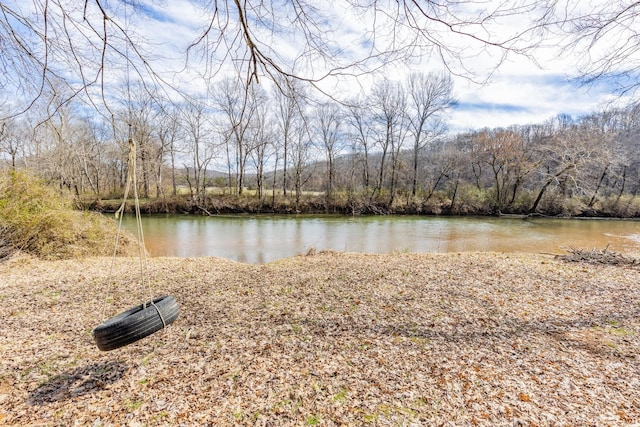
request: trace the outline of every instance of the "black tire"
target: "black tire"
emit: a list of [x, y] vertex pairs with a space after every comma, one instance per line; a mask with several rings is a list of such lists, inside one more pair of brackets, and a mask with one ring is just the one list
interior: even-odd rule
[[179, 309], [175, 298], [171, 296], [164, 296], [153, 300], [153, 305], [149, 302], [136, 306], [109, 319], [94, 329], [93, 334], [94, 339], [99, 349], [105, 351], [116, 349], [137, 341], [152, 334], [170, 324], [178, 317]]

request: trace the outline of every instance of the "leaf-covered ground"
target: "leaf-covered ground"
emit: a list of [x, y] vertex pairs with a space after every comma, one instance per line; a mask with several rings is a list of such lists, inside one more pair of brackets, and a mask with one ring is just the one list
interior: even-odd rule
[[[640, 292], [638, 267], [569, 263], [544, 255], [506, 254], [407, 254], [377, 255], [321, 253], [311, 256], [301, 256], [263, 265], [251, 265], [213, 258], [151, 258], [143, 290], [138, 259], [124, 258], [115, 260], [113, 286], [109, 287], [110, 258], [46, 262], [18, 256], [0, 264], [0, 425], [135, 425], [380, 426], [442, 425], [607, 426], [636, 425], [640, 422]], [[129, 346], [109, 352], [97, 351], [90, 331], [103, 320], [141, 302], [150, 293], [175, 295], [181, 310], [179, 318], [165, 330]]]

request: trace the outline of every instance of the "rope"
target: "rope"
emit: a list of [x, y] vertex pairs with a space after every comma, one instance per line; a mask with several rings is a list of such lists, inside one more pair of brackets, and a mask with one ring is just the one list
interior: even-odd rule
[[[107, 281], [107, 287], [103, 304], [101, 318], [105, 320], [105, 314], [110, 292], [113, 285], [113, 273], [117, 251], [118, 243], [121, 235], [123, 216], [127, 200], [131, 186], [133, 183], [134, 202], [138, 237], [141, 285], [143, 294], [147, 293], [149, 296], [149, 303], [145, 300], [142, 305], [143, 310], [147, 308], [147, 304], [151, 304], [156, 310], [163, 324], [163, 328], [166, 328], [166, 322], [160, 310], [153, 301], [153, 296], [150, 288], [145, 281], [148, 264], [146, 253], [141, 216], [137, 183], [137, 171], [136, 162], [137, 158], [136, 145], [133, 135], [131, 121], [131, 112], [129, 112], [128, 137], [129, 147], [127, 179], [122, 203], [115, 213], [118, 224], [111, 263]], [[127, 94], [129, 105], [131, 105], [129, 43], [127, 42], [125, 47], [126, 51], [126, 78]], [[128, 19], [127, 8], [126, 5], [124, 10], [125, 18], [125, 24], [128, 29]]]
[[[136, 161], [137, 159], [136, 146], [134, 139], [130, 136], [129, 141], [128, 172], [122, 203], [115, 213], [115, 216], [118, 221], [118, 225], [114, 245], [114, 249], [108, 277], [108, 283], [102, 310], [102, 318], [104, 319], [110, 291], [113, 284], [113, 272], [119, 239], [121, 234], [122, 224], [122, 220], [127, 200], [132, 184], [133, 186], [134, 201], [138, 239], [140, 273], [140, 277], [143, 294], [148, 294], [150, 304], [155, 306], [150, 288], [147, 284], [145, 280], [148, 264], [145, 247], [138, 191], [137, 188], [137, 170]], [[159, 314], [164, 326], [167, 326], [157, 307], [155, 307]], [[143, 309], [146, 309], [148, 303], [146, 300], [143, 304]]]
[[118, 225], [114, 244], [114, 248], [107, 280], [107, 287], [103, 304], [101, 316], [101, 320], [106, 318], [105, 314], [111, 288], [113, 285], [113, 273], [119, 240], [121, 234], [123, 214], [130, 189], [131, 177], [131, 163], [132, 151], [136, 150], [131, 138], [129, 142], [128, 171], [122, 203], [115, 213], [115, 217], [118, 221]]
[[120, 217], [118, 224], [114, 245], [114, 249], [107, 280], [107, 286], [101, 312], [101, 319], [105, 319], [106, 308], [109, 297], [110, 290], [113, 284], [113, 270], [117, 253], [118, 243], [121, 231], [122, 223], [122, 217]]
[[153, 300], [151, 300], [151, 304], [156, 310], [163, 324], [163, 329], [165, 329], [167, 325], [165, 320], [160, 310], [157, 306]]
[[[143, 294], [147, 292], [150, 297], [150, 301], [153, 302], [153, 297], [148, 286], [147, 285], [145, 280], [147, 268], [147, 261], [142, 223], [139, 200], [138, 190], [137, 186], [136, 147], [134, 139], [130, 137], [129, 141], [130, 147], [130, 159], [132, 166], [132, 178], [134, 198], [134, 202], [137, 228], [139, 245], [139, 253], [140, 269], [141, 283]], [[142, 306], [146, 310], [146, 301]]]

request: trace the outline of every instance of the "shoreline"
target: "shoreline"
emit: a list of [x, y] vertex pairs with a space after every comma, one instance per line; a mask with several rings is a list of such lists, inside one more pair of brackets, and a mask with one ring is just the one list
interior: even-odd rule
[[110, 257], [45, 262], [29, 257], [15, 257], [0, 264], [0, 318], [4, 319], [0, 347], [3, 369], [0, 381], [0, 424], [17, 425], [95, 424], [100, 425], [380, 425], [513, 425], [631, 425], [640, 419], [640, 312], [640, 291], [638, 266], [597, 265], [562, 261], [550, 255], [517, 253], [361, 254], [325, 251], [259, 264], [245, 264], [221, 258], [150, 258], [145, 283], [154, 293], [175, 295], [181, 310], [178, 319], [164, 331], [112, 352], [98, 352], [89, 333], [100, 321], [103, 312], [110, 316], [139, 303], [143, 295], [138, 258], [117, 258], [109, 282]]
[[[179, 214], [203, 216], [211, 216], [235, 214], [266, 215], [324, 215], [372, 216], [383, 215], [454, 216], [472, 216], [528, 218], [613, 219], [640, 219], [640, 214], [632, 209], [619, 209], [576, 206], [569, 208], [556, 208], [552, 210], [539, 210], [532, 212], [523, 207], [518, 209], [512, 208], [504, 212], [490, 206], [457, 206], [453, 208], [443, 201], [435, 203], [397, 202], [392, 205], [381, 201], [370, 201], [365, 199], [343, 200], [328, 205], [324, 196], [316, 197], [305, 196], [301, 203], [297, 204], [291, 199], [279, 197], [274, 201], [266, 199], [262, 200], [250, 197], [221, 195], [208, 197], [206, 202], [202, 205], [193, 202], [189, 199], [182, 196], [172, 196], [165, 199], [144, 199], [140, 201], [140, 209], [142, 214]], [[76, 201], [80, 208], [101, 213], [114, 213], [121, 207], [122, 199], [88, 199]], [[124, 212], [130, 214], [134, 213], [133, 202], [126, 203]]]

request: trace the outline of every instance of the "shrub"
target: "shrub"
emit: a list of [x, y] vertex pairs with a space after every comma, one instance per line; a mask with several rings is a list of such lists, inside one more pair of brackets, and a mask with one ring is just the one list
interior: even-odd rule
[[615, 197], [608, 198], [601, 202], [601, 208], [603, 212], [615, 217], [632, 217], [630, 218], [640, 217], [640, 198], [626, 194], [619, 198]]
[[[21, 172], [11, 171], [0, 176], [0, 248], [0, 257], [16, 250], [22, 251], [44, 259], [61, 259], [88, 256], [109, 256], [113, 254], [117, 223], [100, 214], [74, 210], [71, 197], [65, 197], [39, 180]], [[138, 244], [131, 234], [121, 232], [118, 255], [133, 255], [138, 253]]]
[[479, 189], [474, 185], [465, 183], [461, 183], [458, 189], [455, 205], [452, 213], [463, 215], [472, 215], [485, 214], [492, 211], [491, 204], [492, 206], [491, 196], [485, 189]]

